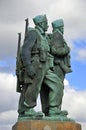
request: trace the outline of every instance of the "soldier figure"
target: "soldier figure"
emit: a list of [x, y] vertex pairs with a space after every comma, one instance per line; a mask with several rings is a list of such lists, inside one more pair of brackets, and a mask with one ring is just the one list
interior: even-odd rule
[[53, 54], [54, 58], [54, 72], [59, 76], [62, 81], [64, 80], [65, 74], [72, 72], [71, 68], [70, 59], [70, 49], [65, 40], [64, 39], [63, 35], [64, 31], [64, 23], [62, 19], [59, 19], [52, 22], [53, 32], [53, 33], [51, 37], [51, 53]]
[[58, 111], [57, 106], [57, 100], [59, 100], [59, 93], [60, 91], [63, 87], [63, 85], [60, 79], [57, 75], [53, 73], [52, 68], [53, 70], [53, 57], [50, 53], [50, 49], [46, 33], [44, 32], [46, 32], [48, 28], [46, 15], [40, 15], [33, 18], [33, 20], [36, 26], [35, 25], [35, 29], [32, 28], [28, 29], [24, 43], [22, 47], [21, 53], [22, 63], [23, 61], [24, 79], [24, 84], [25, 84], [22, 90], [22, 91], [19, 103], [19, 108], [18, 110], [20, 117], [22, 113], [23, 115], [24, 116], [35, 117], [44, 115], [42, 114], [44, 113], [34, 111], [34, 108], [36, 105], [37, 98], [39, 93], [40, 93], [41, 87], [43, 83], [49, 88], [48, 99], [48, 103], [49, 107], [48, 112], [48, 116], [52, 117], [57, 115], [61, 111]]
[[[70, 62], [70, 56], [69, 52], [70, 54], [70, 49], [63, 37], [64, 28], [64, 24], [62, 19], [59, 19], [52, 22], [53, 31], [53, 32], [54, 33], [50, 34], [51, 45], [50, 43], [51, 49], [51, 53], [54, 57], [54, 67], [53, 69], [55, 74], [61, 79], [62, 83], [63, 83], [65, 76], [66, 73], [68, 73], [72, 72]], [[57, 107], [60, 109], [61, 109], [63, 95], [63, 91], [64, 87], [62, 88], [61, 89], [61, 90], [59, 94], [59, 103], [58, 101], [57, 99], [58, 105]], [[67, 111], [64, 111], [64, 114], [68, 114]]]
[[[57, 20], [56, 20], [52, 22], [53, 32], [52, 34], [48, 34], [48, 36], [50, 43], [51, 53], [54, 57], [54, 64], [53, 71], [60, 79], [63, 85], [65, 84], [63, 84], [64, 78], [66, 73], [68, 73], [72, 72], [70, 62], [70, 49], [63, 37], [64, 25], [63, 20], [61, 19]], [[47, 104], [47, 94], [45, 93], [50, 93], [47, 91], [49, 91], [46, 87], [46, 86], [44, 83], [41, 91], [41, 96], [42, 104], [43, 112], [47, 110], [46, 107], [48, 103]], [[65, 110], [61, 111], [62, 100], [63, 96], [63, 91], [64, 87], [61, 87], [58, 98], [57, 103], [57, 108], [60, 112], [60, 115], [64, 115], [64, 116], [68, 115], [68, 112]], [[47, 111], [46, 114], [47, 116]], [[45, 94], [46, 96], [44, 96]]]
[[[21, 65], [19, 72], [18, 70], [17, 78], [18, 76], [17, 92], [20, 92], [21, 94], [20, 96], [18, 110], [19, 115], [18, 120], [29, 118], [30, 119], [37, 119], [41, 117], [41, 119], [45, 113], [46, 118], [51, 119], [51, 118], [64, 121], [70, 121], [71, 119], [67, 117], [68, 112], [66, 111], [61, 111], [61, 107], [63, 92], [64, 87], [63, 82], [63, 78], [60, 77], [59, 74], [63, 75], [64, 78], [65, 74], [71, 72], [70, 65], [68, 59], [70, 50], [63, 38], [62, 32], [60, 29], [62, 28], [57, 29], [52, 35], [51, 41], [51, 45], [48, 35], [44, 32], [46, 32], [48, 28], [48, 22], [46, 16], [47, 15], [39, 15], [33, 18], [33, 20], [36, 28], [32, 28], [28, 27], [26, 32], [23, 46], [20, 48], [19, 55], [20, 59], [19, 61]], [[36, 105], [38, 94], [40, 93], [41, 96], [42, 112], [37, 112], [33, 109], [37, 104]], [[56, 22], [53, 22], [52, 25], [56, 24], [57, 26]], [[61, 39], [58, 40], [57, 36], [59, 36]], [[62, 71], [62, 73], [59, 72]], [[56, 31], [59, 30], [58, 32]]]

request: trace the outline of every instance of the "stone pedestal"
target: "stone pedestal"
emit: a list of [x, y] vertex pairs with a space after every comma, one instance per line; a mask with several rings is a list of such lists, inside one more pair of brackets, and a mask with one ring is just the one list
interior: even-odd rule
[[12, 128], [12, 130], [81, 130], [81, 125], [77, 123], [71, 122], [65, 122], [57, 121], [53, 121], [49, 120], [51, 121], [47, 120], [27, 120], [25, 121], [20, 121], [15, 124]]

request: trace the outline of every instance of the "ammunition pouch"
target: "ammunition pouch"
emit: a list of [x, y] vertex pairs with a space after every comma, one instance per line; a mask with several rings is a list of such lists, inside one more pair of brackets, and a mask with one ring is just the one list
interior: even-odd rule
[[40, 51], [32, 51], [31, 54], [32, 56], [40, 53], [38, 52]]
[[54, 66], [54, 57], [50, 54], [48, 52], [48, 62], [49, 68], [53, 68]]
[[19, 80], [20, 82], [24, 82], [24, 69], [22, 69], [21, 71], [20, 69], [19, 76]]
[[46, 62], [47, 60], [47, 56], [48, 54], [47, 53], [49, 52], [45, 51], [40, 51], [39, 56], [39, 57], [40, 62]]

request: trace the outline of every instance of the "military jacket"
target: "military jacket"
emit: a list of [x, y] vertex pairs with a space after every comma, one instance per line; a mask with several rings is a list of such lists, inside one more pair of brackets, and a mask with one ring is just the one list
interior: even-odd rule
[[51, 43], [51, 48], [52, 54], [58, 56], [58, 57], [62, 57], [69, 53], [70, 51], [70, 50], [67, 44], [64, 39], [62, 34], [60, 32], [56, 31], [52, 34]]
[[[26, 33], [26, 37], [24, 43], [22, 47], [22, 50], [21, 55], [24, 67], [25, 68], [28, 66], [29, 65], [33, 65], [35, 68], [35, 70], [39, 69], [37, 67], [41, 65], [39, 64], [46, 63], [48, 61], [49, 61], [48, 66], [49, 64], [49, 67], [53, 66], [53, 56], [49, 53], [50, 51], [49, 42], [48, 44], [47, 36], [45, 34], [41, 34], [43, 33], [40, 29], [36, 28], [37, 29], [32, 29], [28, 30], [27, 35]], [[25, 81], [25, 82], [29, 83], [27, 82], [32, 82], [30, 78], [27, 76], [26, 72], [27, 70], [25, 69]]]

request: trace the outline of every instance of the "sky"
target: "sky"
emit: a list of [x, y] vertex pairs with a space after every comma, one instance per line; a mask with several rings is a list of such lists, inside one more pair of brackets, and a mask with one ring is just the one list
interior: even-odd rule
[[[15, 74], [16, 64], [16, 58], [18, 34], [20, 31], [22, 34], [22, 43], [23, 43], [25, 27], [25, 19], [29, 17], [29, 26], [34, 27], [34, 25], [32, 19], [33, 18], [38, 15], [42, 14], [46, 14], [48, 19], [49, 27], [48, 32], [52, 32], [51, 22], [57, 19], [62, 18], [64, 21], [64, 37], [71, 49], [71, 64], [73, 72], [69, 74], [66, 75], [64, 82], [65, 87], [64, 90], [64, 95], [63, 100], [62, 109], [68, 110], [69, 114], [69, 118], [70, 117], [76, 120], [76, 122], [80, 123], [82, 127], [82, 130], [86, 130], [86, 85], [86, 78], [85, 80], [86, 74], [86, 0], [36, 0], [38, 1], [30, 0], [0, 0], [0, 130], [11, 130], [13, 125], [16, 123], [18, 114], [17, 113], [18, 102], [20, 94], [16, 92], [16, 78]], [[38, 97], [37, 107], [34, 109], [39, 110], [41, 109], [40, 100]]]

